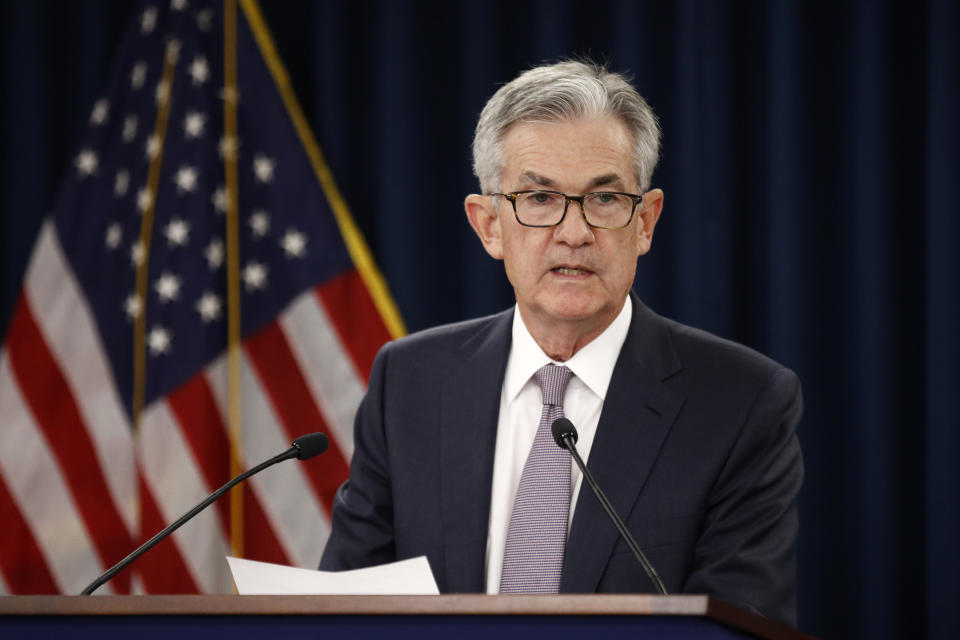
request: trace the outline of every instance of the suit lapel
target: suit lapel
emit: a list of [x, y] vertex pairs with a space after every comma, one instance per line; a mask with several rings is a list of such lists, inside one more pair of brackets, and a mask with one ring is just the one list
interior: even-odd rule
[[[611, 379], [588, 462], [588, 467], [620, 516], [626, 520], [637, 499], [655, 462], [661, 446], [683, 403], [683, 397], [664, 386], [661, 381], [680, 369], [665, 323], [631, 294], [633, 303], [631, 326]], [[581, 487], [569, 535], [560, 592], [594, 593], [619, 535], [585, 481]]]
[[441, 491], [444, 553], [447, 579], [446, 592], [484, 592], [484, 569], [494, 455], [501, 389], [511, 338], [512, 310], [496, 316], [477, 333], [464, 343], [461, 370], [444, 380], [440, 389]]

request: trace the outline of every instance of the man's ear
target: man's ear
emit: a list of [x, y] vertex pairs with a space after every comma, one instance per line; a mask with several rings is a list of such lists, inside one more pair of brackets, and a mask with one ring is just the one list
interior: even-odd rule
[[467, 217], [471, 226], [481, 241], [486, 252], [495, 259], [501, 260], [503, 256], [503, 249], [500, 220], [497, 210], [494, 205], [494, 198], [477, 194], [471, 194], [466, 197], [464, 205]]
[[643, 200], [638, 206], [638, 214], [639, 219], [637, 229], [638, 255], [642, 255], [650, 251], [654, 229], [659, 219], [663, 206], [664, 192], [660, 189], [652, 189], [643, 195]]

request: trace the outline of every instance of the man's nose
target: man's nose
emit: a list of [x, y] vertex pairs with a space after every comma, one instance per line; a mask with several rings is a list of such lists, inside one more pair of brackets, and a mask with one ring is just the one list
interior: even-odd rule
[[585, 216], [583, 212], [582, 204], [576, 201], [568, 201], [566, 213], [563, 219], [556, 228], [555, 233], [555, 237], [558, 241], [563, 242], [572, 246], [578, 246], [592, 241], [594, 237], [593, 229], [587, 224]]

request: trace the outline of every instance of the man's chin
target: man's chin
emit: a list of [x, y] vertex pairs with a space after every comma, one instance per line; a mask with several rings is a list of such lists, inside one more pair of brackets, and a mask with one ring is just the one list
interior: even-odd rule
[[588, 324], [594, 322], [602, 322], [605, 315], [603, 305], [594, 299], [565, 299], [548, 303], [543, 305], [544, 316], [557, 323]]

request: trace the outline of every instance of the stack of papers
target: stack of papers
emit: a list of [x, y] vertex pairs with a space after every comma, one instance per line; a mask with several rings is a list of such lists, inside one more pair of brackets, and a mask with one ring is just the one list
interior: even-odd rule
[[226, 557], [239, 595], [438, 595], [439, 591], [425, 555], [420, 557], [368, 568], [338, 572], [324, 572], [255, 561], [233, 557]]

